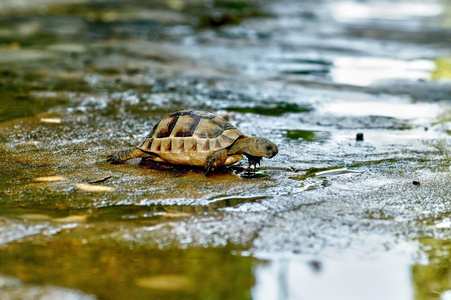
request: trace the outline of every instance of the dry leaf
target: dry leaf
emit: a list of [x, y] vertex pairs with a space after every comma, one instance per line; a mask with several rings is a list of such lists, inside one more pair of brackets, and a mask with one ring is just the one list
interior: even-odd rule
[[161, 216], [168, 218], [172, 218], [187, 217], [193, 215], [191, 214], [182, 212], [178, 213], [168, 212], [169, 213], [165, 213]]
[[74, 222], [78, 223], [85, 222], [87, 221], [88, 215], [75, 215], [71, 216], [64, 217], [58, 218], [54, 218], [53, 221], [63, 223], [70, 223]]
[[106, 176], [106, 177], [96, 180], [88, 182], [91, 184], [98, 183], [99, 183], [103, 182], [111, 178], [113, 176]]
[[192, 286], [192, 281], [186, 276], [171, 274], [165, 275], [159, 275], [139, 278], [135, 280], [136, 285], [143, 288], [158, 290], [172, 291], [177, 290], [186, 290]]
[[61, 119], [55, 118], [41, 118], [40, 121], [41, 122], [45, 123], [60, 124], [62, 122]]
[[55, 182], [67, 180], [64, 177], [57, 175], [54, 176], [40, 177], [38, 177], [33, 179], [34, 182]]
[[18, 215], [18, 218], [29, 220], [36, 220], [34, 221], [41, 220], [50, 220], [51, 218], [50, 216], [43, 214], [20, 214], [22, 215]]
[[107, 192], [112, 191], [115, 189], [114, 187], [98, 185], [92, 185], [80, 183], [76, 184], [74, 186], [80, 190], [90, 192]]

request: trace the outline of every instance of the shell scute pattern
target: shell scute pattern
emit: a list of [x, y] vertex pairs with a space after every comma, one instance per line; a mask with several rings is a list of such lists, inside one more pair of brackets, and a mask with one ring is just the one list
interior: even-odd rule
[[174, 138], [176, 139], [172, 139], [172, 150], [170, 150], [174, 153], [180, 153], [184, 152], [184, 139], [178, 139]]
[[174, 127], [178, 120], [178, 117], [174, 116], [170, 117], [168, 117], [164, 119], [159, 122], [158, 126], [154, 135], [156, 134], [156, 138], [164, 138], [169, 137]]
[[183, 118], [178, 122], [177, 123], [172, 130], [172, 132], [171, 136], [176, 137], [192, 137], [195, 130], [199, 121], [199, 119], [194, 117], [190, 115], [186, 115], [181, 117]]
[[194, 136], [199, 139], [214, 138], [220, 134], [222, 133], [222, 129], [216, 126], [209, 121], [211, 120], [205, 119], [200, 119], [198, 124], [195, 130], [194, 131]]
[[197, 149], [197, 143], [195, 139], [193, 138], [185, 138], [184, 141], [184, 151], [196, 151]]
[[176, 163], [203, 164], [209, 155], [221, 149], [226, 148], [233, 144], [239, 137], [246, 137], [239, 130], [224, 119], [209, 112], [189, 111], [181, 111], [169, 115], [156, 124], [145, 140], [137, 147], [146, 152], [151, 152], [157, 154], [163, 159]]

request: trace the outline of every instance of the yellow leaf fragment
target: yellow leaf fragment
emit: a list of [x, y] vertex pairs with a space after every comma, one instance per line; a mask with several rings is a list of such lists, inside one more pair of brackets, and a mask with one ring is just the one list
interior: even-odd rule
[[55, 118], [42, 118], [41, 117], [40, 122], [45, 123], [60, 124], [62, 122], [61, 119]]
[[22, 214], [17, 217], [19, 218], [27, 220], [41, 221], [44, 220], [50, 220], [51, 218], [50, 216], [43, 214]]
[[182, 11], [185, 7], [185, 2], [181, 0], [168, 0], [166, 3], [169, 8], [178, 11]]
[[33, 178], [33, 182], [55, 182], [67, 180], [64, 177], [57, 175], [54, 176], [40, 177]]
[[178, 218], [191, 216], [192, 214], [181, 212], [180, 213], [168, 212], [169, 213], [165, 213], [161, 216], [168, 218]]
[[115, 189], [114, 187], [98, 185], [94, 185], [79, 183], [75, 184], [75, 186], [77, 189], [88, 192], [107, 192], [112, 191]]
[[177, 290], [186, 290], [192, 286], [192, 281], [186, 276], [171, 274], [165, 275], [159, 275], [139, 278], [135, 279], [135, 284], [140, 287], [149, 289], [158, 290], [172, 291]]
[[58, 218], [54, 218], [53, 221], [61, 223], [71, 223], [73, 222], [78, 223], [82, 223], [87, 221], [88, 215], [72, 215], [74, 216], [70, 216]]

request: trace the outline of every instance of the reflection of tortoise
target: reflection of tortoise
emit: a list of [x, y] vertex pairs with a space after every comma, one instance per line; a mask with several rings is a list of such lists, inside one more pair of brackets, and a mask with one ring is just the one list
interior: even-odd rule
[[155, 125], [144, 141], [139, 146], [126, 150], [120, 151], [108, 156], [108, 161], [112, 163], [121, 163], [126, 160], [140, 157], [157, 162], [164, 162], [181, 165], [203, 166], [206, 174], [218, 167], [230, 165], [241, 160], [244, 154], [248, 159], [250, 165], [260, 164], [261, 157], [271, 158], [279, 152], [276, 145], [267, 139], [256, 137], [247, 137], [239, 130], [224, 119], [209, 112], [189, 110], [185, 110], [169, 114]]

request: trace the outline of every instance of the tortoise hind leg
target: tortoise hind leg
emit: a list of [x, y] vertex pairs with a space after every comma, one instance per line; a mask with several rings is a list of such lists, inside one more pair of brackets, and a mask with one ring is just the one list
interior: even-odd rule
[[206, 163], [204, 167], [204, 171], [205, 175], [209, 174], [211, 172], [216, 168], [220, 166], [224, 165], [225, 162], [227, 158], [227, 150], [223, 149], [221, 150], [216, 152], [208, 156]]
[[137, 148], [133, 148], [129, 149], [120, 151], [108, 156], [107, 158], [107, 162], [109, 162], [113, 164], [118, 164], [122, 163], [127, 160], [141, 157], [145, 156], [145, 153]]

